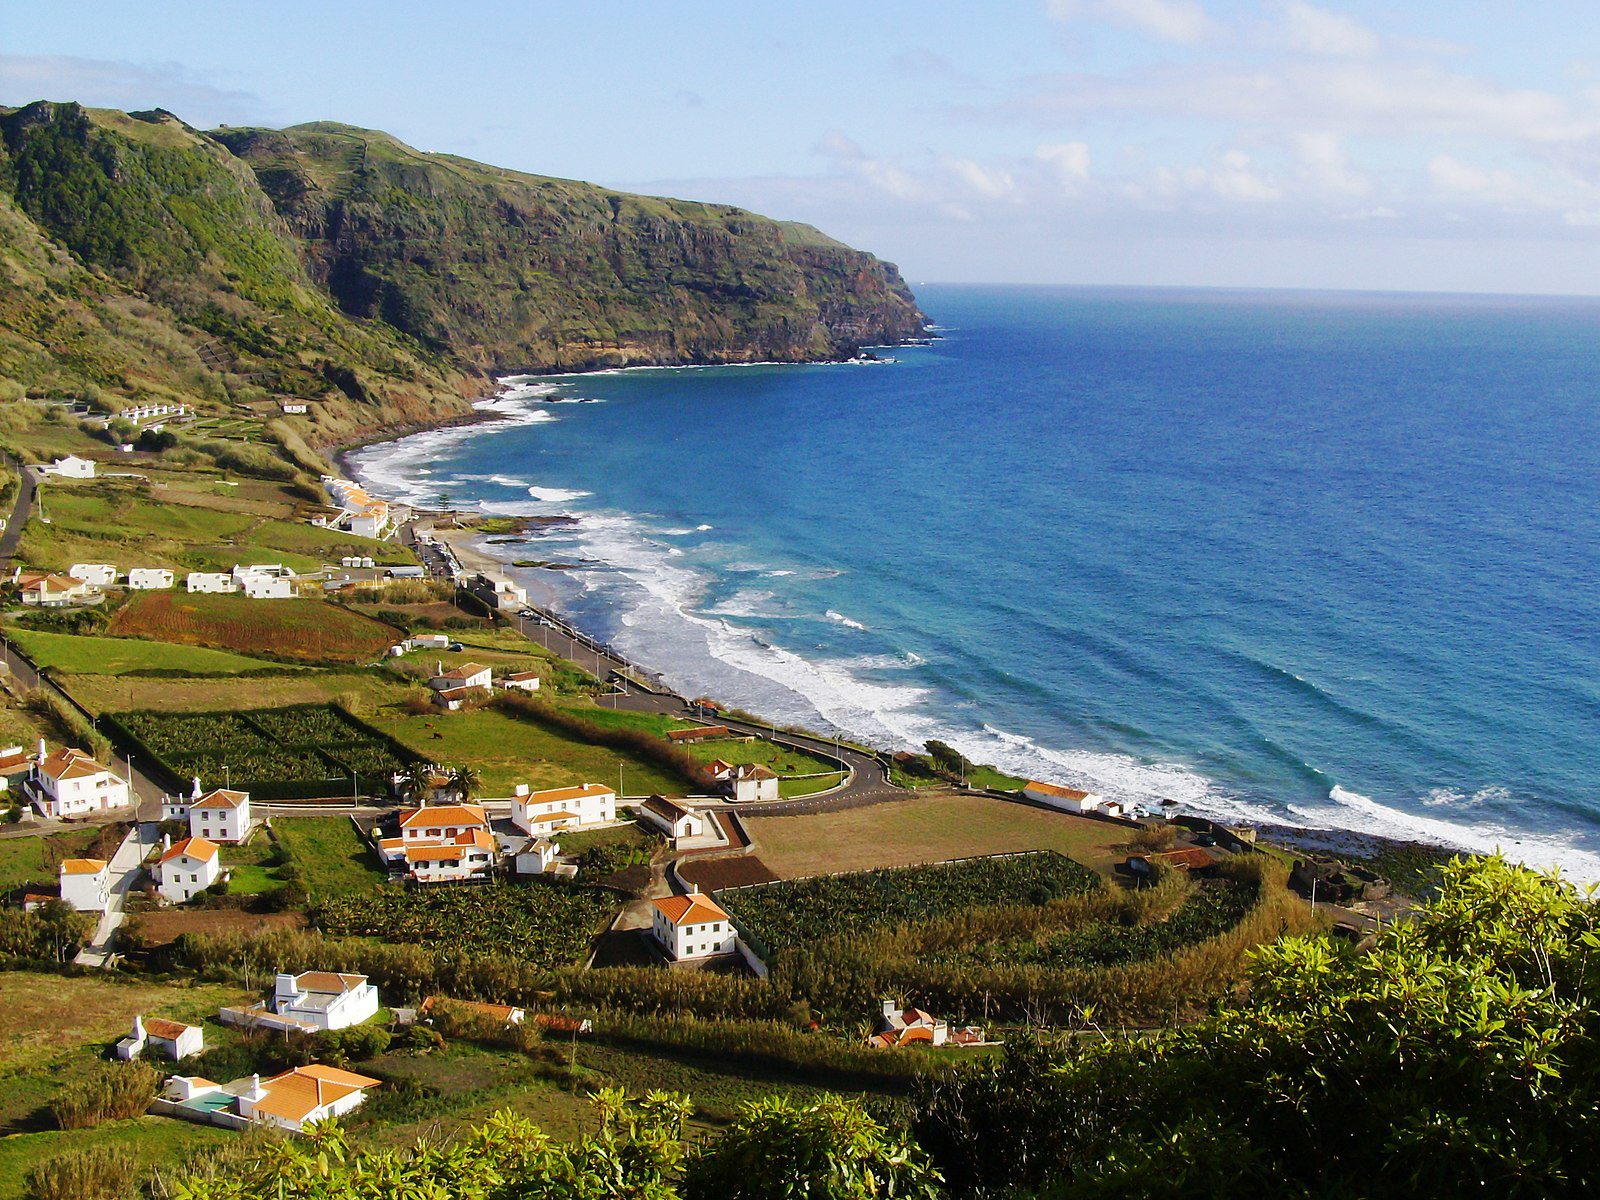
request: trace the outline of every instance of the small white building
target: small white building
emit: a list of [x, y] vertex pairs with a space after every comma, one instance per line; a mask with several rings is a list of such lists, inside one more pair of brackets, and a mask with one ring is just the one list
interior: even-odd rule
[[537, 671], [523, 671], [502, 676], [501, 683], [502, 688], [509, 690], [518, 690], [530, 693], [539, 691], [542, 684], [541, 677]]
[[93, 479], [96, 474], [96, 462], [72, 454], [54, 461], [51, 465], [40, 468], [43, 473], [65, 478], [84, 479]]
[[518, 785], [512, 801], [512, 822], [530, 836], [547, 836], [561, 829], [572, 829], [615, 822], [616, 793], [601, 784], [587, 784], [529, 793], [526, 785]]
[[555, 870], [560, 852], [559, 844], [546, 837], [531, 837], [514, 850], [514, 862], [516, 874], [521, 875], [543, 874]]
[[687, 895], [677, 895], [653, 900], [651, 934], [673, 962], [736, 953], [737, 933], [728, 914], [710, 897], [696, 891]]
[[491, 579], [496, 607], [502, 611], [517, 611], [527, 606], [527, 598], [526, 589], [504, 577], [497, 579]]
[[174, 583], [174, 571], [162, 568], [134, 568], [129, 570], [127, 577], [127, 587], [132, 590], [159, 590], [171, 588]]
[[279, 406], [282, 414], [287, 415], [303, 415], [309, 412], [309, 406], [305, 401], [282, 401]]
[[767, 767], [757, 764], [734, 766], [726, 777], [725, 785], [732, 800], [739, 803], [751, 803], [776, 801], [780, 798], [779, 777]]
[[115, 1048], [117, 1057], [126, 1061], [137, 1057], [147, 1048], [161, 1054], [174, 1061], [202, 1052], [204, 1048], [204, 1035], [201, 1027], [156, 1017], [144, 1020], [140, 1014], [133, 1017], [132, 1034], [119, 1041]]
[[215, 789], [203, 795], [199, 794], [198, 778], [195, 782], [195, 795], [187, 807], [187, 818], [191, 836], [219, 843], [234, 844], [244, 841], [251, 828], [250, 796], [248, 792], [225, 789]]
[[455, 687], [446, 689], [431, 691], [432, 702], [438, 707], [451, 712], [458, 711], [469, 701], [483, 694], [480, 690], [464, 687]]
[[272, 1005], [273, 1012], [328, 1031], [360, 1024], [376, 1014], [379, 1006], [378, 992], [366, 976], [325, 971], [308, 971], [297, 975], [281, 973], [276, 976]]
[[403, 644], [407, 650], [429, 649], [434, 650], [445, 650], [449, 647], [451, 640], [447, 634], [422, 634], [410, 637]]
[[84, 752], [73, 748], [63, 748], [47, 755], [41, 738], [38, 761], [34, 766], [26, 788], [31, 800], [44, 816], [51, 818], [77, 817], [129, 806], [132, 800], [129, 784]]
[[468, 662], [447, 671], [443, 669], [441, 664], [436, 667], [436, 673], [429, 681], [429, 686], [437, 691], [450, 691], [463, 688], [479, 688], [487, 690], [492, 687], [492, 672], [490, 668], [473, 662]]
[[89, 585], [99, 587], [115, 584], [119, 574], [118, 568], [111, 564], [96, 564], [78, 563], [68, 568], [67, 575]]
[[223, 572], [189, 572], [186, 578], [186, 592], [191, 593], [219, 594], [236, 592], [238, 587], [232, 574]]
[[370, 1089], [381, 1086], [381, 1080], [318, 1064], [308, 1064], [267, 1079], [254, 1075], [224, 1084], [197, 1077], [172, 1076], [163, 1087], [162, 1100], [176, 1108], [165, 1111], [194, 1120], [209, 1120], [209, 1113], [219, 1113], [291, 1132], [302, 1132], [311, 1125], [344, 1116], [363, 1104]]
[[217, 882], [221, 874], [219, 846], [205, 838], [192, 836], [166, 847], [156, 863], [159, 893], [171, 903], [183, 903], [198, 895]]
[[104, 912], [109, 896], [109, 865], [105, 860], [89, 858], [70, 858], [62, 861], [59, 868], [60, 899], [78, 912]]
[[287, 578], [250, 573], [245, 575], [240, 582], [240, 588], [247, 598], [260, 600], [271, 599], [293, 598], [298, 594], [293, 582]]
[[1084, 790], [1038, 781], [1029, 781], [1023, 788], [1024, 797], [1068, 812], [1085, 813], [1100, 809], [1105, 803], [1103, 797]]
[[703, 836], [706, 831], [706, 820], [704, 815], [664, 797], [656, 795], [643, 802], [638, 811], [641, 818], [673, 839]]

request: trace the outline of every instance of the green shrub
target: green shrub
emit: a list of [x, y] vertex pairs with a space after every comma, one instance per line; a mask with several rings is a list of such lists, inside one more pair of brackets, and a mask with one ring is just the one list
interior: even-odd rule
[[52, 1117], [59, 1129], [89, 1128], [107, 1119], [123, 1119], [142, 1115], [156, 1097], [161, 1075], [149, 1064], [136, 1060], [128, 1063], [102, 1063], [90, 1077], [59, 1092], [47, 1105]]
[[49, 1158], [29, 1169], [25, 1179], [28, 1200], [117, 1200], [132, 1193], [136, 1178], [136, 1161], [133, 1152], [125, 1146], [105, 1145], [71, 1152]]

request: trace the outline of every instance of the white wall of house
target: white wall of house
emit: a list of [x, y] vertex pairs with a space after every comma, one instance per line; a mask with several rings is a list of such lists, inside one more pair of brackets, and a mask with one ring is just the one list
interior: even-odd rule
[[775, 801], [780, 798], [779, 781], [776, 777], [768, 778], [755, 778], [745, 777], [732, 780], [732, 799], [740, 803], [755, 803]]
[[56, 779], [36, 769], [30, 782], [37, 805], [47, 817], [56, 818], [81, 816], [129, 806], [131, 801], [128, 784], [101, 766], [98, 771], [81, 777]]
[[293, 598], [296, 594], [295, 587], [291, 579], [253, 574], [246, 574], [241, 581], [241, 588], [246, 597], [253, 599], [268, 599]]
[[217, 843], [237, 843], [243, 840], [250, 828], [251, 823], [249, 798], [247, 794], [235, 807], [220, 803], [207, 804], [203, 799], [196, 802], [187, 810], [190, 836], [198, 836]]
[[94, 478], [96, 473], [96, 465], [94, 461], [71, 455], [55, 460], [50, 467], [44, 469], [47, 473], [66, 478], [80, 478], [85, 479]]
[[215, 594], [236, 592], [238, 589], [232, 574], [219, 572], [190, 572], [186, 578], [186, 590], [190, 593], [210, 593]]
[[110, 564], [94, 564], [81, 563], [70, 566], [67, 572], [68, 576], [94, 586], [105, 586], [115, 583], [119, 574], [117, 566]]
[[717, 920], [692, 924], [675, 925], [660, 909], [654, 909], [652, 935], [674, 961], [735, 952], [737, 934], [730, 920]]
[[59, 878], [61, 899], [77, 911], [104, 912], [109, 894], [109, 866], [102, 861], [98, 872], [68, 871], [64, 863]]
[[133, 568], [128, 572], [127, 585], [132, 590], [154, 590], [172, 588], [174, 581], [174, 571], [157, 568]]
[[158, 889], [161, 895], [171, 903], [182, 903], [199, 894], [216, 882], [220, 874], [220, 855], [205, 859], [187, 854], [180, 854], [159, 864], [158, 869], [160, 878]]
[[362, 1023], [376, 1014], [379, 1006], [378, 990], [369, 982], [362, 982], [336, 995], [325, 1005], [311, 1006], [307, 1004], [308, 993], [299, 987], [294, 975], [280, 974], [276, 977], [273, 1008], [278, 1014], [299, 1019], [324, 1029], [339, 1029]]
[[553, 789], [529, 794], [520, 785], [512, 803], [512, 821], [522, 830], [533, 835], [547, 834], [554, 828], [551, 819], [556, 813], [571, 813], [575, 820], [560, 822], [565, 827], [571, 828], [615, 821], [616, 793], [600, 785], [589, 784], [582, 788]]

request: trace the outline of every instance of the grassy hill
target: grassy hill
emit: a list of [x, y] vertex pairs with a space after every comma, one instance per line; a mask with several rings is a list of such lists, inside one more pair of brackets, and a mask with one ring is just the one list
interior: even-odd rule
[[920, 332], [921, 314], [894, 268], [805, 226], [769, 220], [731, 207], [637, 196], [416, 151], [387, 135], [331, 123], [201, 133], [164, 110], [130, 114], [41, 101], [0, 115], [0, 400], [25, 394], [83, 398], [109, 409], [129, 400], [186, 400], [208, 408], [271, 413], [274, 396], [315, 399], [312, 415], [287, 423], [295, 435], [318, 445], [458, 415], [490, 372], [624, 364], [827, 358]]

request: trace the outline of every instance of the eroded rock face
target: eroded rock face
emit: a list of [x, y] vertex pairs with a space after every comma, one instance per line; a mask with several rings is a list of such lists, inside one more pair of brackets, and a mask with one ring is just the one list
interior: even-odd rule
[[385, 321], [423, 343], [485, 370], [564, 368], [628, 364], [810, 359], [845, 356], [862, 344], [897, 342], [921, 333], [922, 316], [896, 268], [803, 226], [781, 223], [726, 206], [635, 196], [570, 181], [526, 175], [414, 150], [382, 134], [327, 123], [280, 131], [228, 130], [212, 135], [250, 165], [302, 249], [310, 270], [347, 314]]

